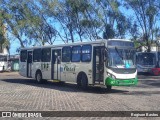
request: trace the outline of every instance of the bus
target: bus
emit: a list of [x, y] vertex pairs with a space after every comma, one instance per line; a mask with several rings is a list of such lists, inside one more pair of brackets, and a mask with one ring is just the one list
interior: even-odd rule
[[137, 68], [137, 72], [142, 73], [150, 73], [154, 75], [160, 75], [160, 52], [140, 52], [136, 53], [136, 60]]
[[137, 72], [135, 64], [135, 51], [134, 44], [131, 40], [117, 39], [110, 39], [106, 40], [101, 38], [100, 40], [88, 42], [84, 42], [68, 44], [57, 45], [37, 47], [27, 48], [22, 48], [20, 52], [20, 60], [19, 69], [20, 75], [27, 77], [35, 78], [38, 83], [42, 83], [46, 80], [57, 80], [65, 82], [71, 82], [76, 83], [84, 89], [86, 89], [88, 85], [95, 86], [104, 86], [107, 90], [111, 90], [112, 86], [127, 86], [136, 85], [138, 81], [137, 78]]
[[8, 55], [0, 53], [0, 72], [5, 71], [7, 70], [8, 66]]

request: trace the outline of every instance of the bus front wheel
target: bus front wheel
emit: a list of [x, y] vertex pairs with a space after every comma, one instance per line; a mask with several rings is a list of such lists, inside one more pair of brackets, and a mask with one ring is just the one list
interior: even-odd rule
[[37, 71], [36, 74], [36, 81], [39, 83], [43, 83], [42, 74], [40, 71]]
[[112, 87], [113, 86], [107, 85], [107, 89], [106, 87], [107, 91], [111, 91]]

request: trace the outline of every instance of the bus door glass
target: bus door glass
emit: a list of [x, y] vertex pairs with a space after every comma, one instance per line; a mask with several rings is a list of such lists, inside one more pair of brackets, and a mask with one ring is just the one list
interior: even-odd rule
[[104, 71], [104, 47], [100, 46], [96, 46], [97, 47], [94, 47], [93, 62], [93, 73], [94, 77], [93, 75], [94, 81], [95, 82], [100, 82], [98, 83], [103, 82], [104, 74], [103, 75]]
[[52, 49], [52, 66], [51, 70], [52, 68], [51, 73], [52, 79], [57, 80], [61, 80], [61, 74], [60, 70], [61, 66], [61, 49]]
[[32, 55], [33, 55], [32, 51], [28, 51], [27, 56], [28, 54], [27, 61], [27, 77], [32, 77]]
[[44, 48], [42, 49], [41, 60], [41, 67], [42, 75], [43, 79], [51, 79], [51, 48]]

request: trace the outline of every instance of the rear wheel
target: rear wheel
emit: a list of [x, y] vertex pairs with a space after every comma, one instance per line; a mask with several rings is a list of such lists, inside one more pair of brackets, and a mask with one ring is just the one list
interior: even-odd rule
[[81, 87], [81, 77], [82, 76], [78, 75], [77, 80], [77, 86], [80, 87]]
[[82, 74], [81, 77], [81, 86], [83, 90], [86, 90], [88, 87], [88, 80], [86, 75], [84, 74]]
[[39, 70], [37, 73], [36, 71], [36, 81], [39, 83], [43, 83], [44, 81], [42, 78], [42, 74]]

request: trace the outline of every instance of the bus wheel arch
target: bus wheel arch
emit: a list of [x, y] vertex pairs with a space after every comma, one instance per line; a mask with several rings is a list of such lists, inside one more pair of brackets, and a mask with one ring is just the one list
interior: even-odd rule
[[82, 89], [85, 89], [83, 90], [87, 89], [88, 85], [88, 80], [87, 76], [85, 72], [79, 72], [77, 76], [77, 85], [82, 87]]
[[36, 81], [39, 83], [43, 83], [42, 74], [41, 70], [39, 68], [36, 72], [35, 77]]

